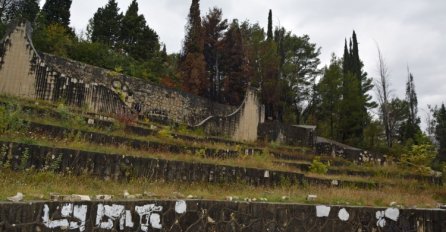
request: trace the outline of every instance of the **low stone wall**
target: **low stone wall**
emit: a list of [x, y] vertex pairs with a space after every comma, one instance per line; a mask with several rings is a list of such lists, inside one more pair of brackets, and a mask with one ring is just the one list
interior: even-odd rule
[[294, 125], [289, 125], [281, 123], [277, 121], [268, 121], [270, 122], [265, 122], [259, 125], [258, 134], [259, 139], [262, 139], [268, 141], [272, 141], [285, 144], [298, 146], [302, 146], [313, 147], [315, 142], [315, 132], [314, 128], [300, 126]]
[[0, 203], [0, 231], [28, 232], [41, 231], [122, 231], [191, 231], [195, 232], [210, 231], [228, 232], [245, 231], [249, 232], [266, 231], [285, 231], [289, 232], [312, 231], [325, 231], [329, 232], [350, 231], [393, 231], [442, 232], [446, 231], [446, 210], [424, 210], [389, 208], [348, 207], [340, 206], [259, 203], [210, 201], [196, 200], [146, 200], [144, 201], [110, 201], [58, 202]]
[[369, 182], [350, 181], [327, 179], [310, 178], [301, 173], [252, 168], [213, 164], [189, 162], [141, 157], [128, 156], [125, 154], [108, 154], [78, 150], [25, 144], [10, 142], [0, 142], [0, 161], [3, 163], [8, 163], [13, 170], [24, 170], [30, 168], [37, 170], [48, 170], [76, 175], [86, 174], [106, 179], [123, 180], [133, 178], [145, 178], [170, 182], [178, 181], [193, 182], [226, 183], [244, 183], [249, 185], [260, 186], [299, 185], [309, 184], [338, 187], [348, 186], [360, 188], [373, 188], [382, 186], [381, 184]]
[[322, 155], [328, 155], [334, 157], [339, 157], [350, 161], [357, 164], [366, 163], [372, 163], [376, 164], [383, 165], [387, 162], [385, 155], [371, 153], [365, 150], [349, 146], [335, 141], [320, 137], [316, 137], [316, 143], [315, 150], [317, 154]]

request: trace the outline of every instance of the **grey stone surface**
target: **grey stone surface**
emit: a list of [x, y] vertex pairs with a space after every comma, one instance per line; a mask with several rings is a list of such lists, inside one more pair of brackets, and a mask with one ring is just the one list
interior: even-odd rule
[[149, 200], [127, 201], [51, 202], [0, 203], [0, 231], [13, 231], [17, 232], [36, 231], [170, 231], [192, 231], [196, 232], [207, 231], [231, 232], [246, 231], [252, 232], [263, 231], [325, 231], [329, 232], [350, 231], [371, 231], [408, 232], [412, 231], [429, 232], [446, 232], [446, 210], [424, 210], [389, 208], [349, 207], [339, 206], [317, 205], [280, 204], [253, 202], [231, 202], [176, 199], [178, 200]]

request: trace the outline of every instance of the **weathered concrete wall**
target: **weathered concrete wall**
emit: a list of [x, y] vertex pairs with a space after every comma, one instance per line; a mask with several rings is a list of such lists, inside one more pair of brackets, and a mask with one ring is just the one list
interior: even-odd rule
[[[8, 33], [2, 44], [0, 51], [1, 58], [0, 75], [0, 93], [21, 97], [35, 98], [53, 101], [65, 101], [69, 104], [79, 106], [85, 106], [94, 113], [125, 114], [133, 113], [159, 120], [195, 125], [210, 116], [228, 115], [236, 111], [237, 107], [215, 103], [203, 98], [178, 91], [165, 88], [141, 79], [127, 76], [111, 71], [48, 54], [38, 53], [34, 50], [30, 37], [30, 27], [24, 24], [20, 24]], [[253, 131], [246, 135], [240, 132], [235, 133], [237, 139], [246, 136], [251, 136], [255, 132], [256, 126]], [[238, 121], [230, 121], [234, 132], [238, 127]], [[247, 107], [242, 114], [249, 114], [253, 109]], [[253, 124], [249, 121], [248, 125]]]
[[8, 203], [0, 203], [0, 231], [13, 231], [17, 232], [38, 231], [143, 231], [191, 231], [195, 232], [208, 231], [229, 232], [244, 231], [248, 232], [267, 231], [325, 231], [329, 232], [350, 231], [394, 231], [441, 232], [446, 231], [446, 210], [421, 210], [390, 208], [347, 207], [339, 206], [257, 203], [231, 202], [195, 200], [147, 200], [145, 201], [120, 201], [50, 202]]
[[35, 91], [34, 91], [36, 79], [34, 78], [34, 74], [31, 70], [31, 63], [34, 55], [32, 49], [32, 45], [26, 38], [28, 33], [26, 27], [16, 27], [9, 35], [5, 37], [0, 45], [2, 53], [1, 51], [0, 80], [0, 93], [22, 97], [33, 98], [35, 97]]
[[129, 156], [124, 153], [116, 154], [112, 154], [60, 148], [24, 144], [9, 142], [0, 142], [0, 162], [9, 164], [13, 170], [21, 171], [28, 168], [32, 168], [36, 170], [52, 170], [56, 172], [67, 173], [74, 175], [86, 174], [105, 179], [122, 180], [133, 178], [145, 178], [153, 180], [211, 183], [240, 183], [257, 186], [301, 185], [308, 184], [313, 185], [339, 187], [348, 186], [360, 188], [375, 188], [383, 185], [379, 183], [342, 180], [336, 180], [325, 178], [315, 178], [306, 176], [302, 173], [224, 165], [191, 162], [141, 157]]
[[252, 142], [257, 140], [258, 127], [261, 117], [261, 105], [258, 96], [258, 90], [253, 88], [248, 88], [244, 100], [239, 108], [230, 114], [225, 116], [210, 116], [193, 127], [203, 127], [208, 134], [219, 136], [228, 136], [235, 140]]
[[315, 139], [316, 135], [314, 126], [309, 126], [289, 125], [281, 123], [277, 121], [270, 121], [259, 124], [258, 135], [259, 139], [281, 143], [291, 145], [313, 147], [315, 143]]
[[[212, 115], [225, 115], [235, 111], [236, 107], [216, 103], [203, 98], [182, 92], [162, 87], [142, 79], [127, 76], [108, 70], [47, 54], [41, 54], [44, 61], [51, 67], [58, 72], [62, 73], [66, 76], [80, 80], [86, 83], [92, 83], [103, 86], [110, 90], [122, 100], [129, 109], [138, 114], [161, 121], [183, 123], [193, 125]], [[101, 98], [94, 98], [92, 102], [101, 102]]]
[[35, 98], [51, 101], [64, 101], [68, 104], [78, 106], [84, 106], [91, 112], [102, 114], [123, 115], [137, 115], [150, 118], [158, 121], [182, 123], [190, 125], [195, 125], [209, 118], [218, 119], [206, 124], [206, 131], [220, 135], [225, 135], [239, 141], [255, 141], [257, 137], [257, 126], [260, 119], [260, 105], [255, 91], [248, 90], [243, 104], [239, 108], [232, 106], [219, 104], [200, 97], [159, 86], [142, 79], [131, 77], [93, 66], [48, 54], [36, 52], [30, 39], [30, 26], [26, 24], [20, 24], [9, 32], [0, 47], [1, 64], [0, 69], [0, 94], [6, 94], [20, 97]]
[[328, 155], [334, 157], [340, 157], [358, 164], [365, 163], [373, 163], [383, 165], [387, 162], [386, 156], [384, 155], [371, 153], [365, 150], [349, 146], [335, 141], [320, 137], [316, 137], [316, 143], [315, 150], [317, 154], [322, 155]]

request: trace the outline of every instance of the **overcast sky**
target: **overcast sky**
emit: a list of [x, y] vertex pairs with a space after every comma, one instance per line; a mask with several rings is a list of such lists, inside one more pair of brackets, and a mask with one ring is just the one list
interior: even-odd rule
[[[408, 65], [414, 76], [419, 104], [419, 113], [424, 119], [427, 104], [436, 105], [446, 101], [446, 39], [446, 0], [287, 0], [201, 0], [201, 11], [202, 17], [213, 5], [222, 8], [224, 17], [230, 19], [236, 18], [241, 21], [248, 20], [253, 23], [257, 22], [266, 29], [268, 9], [272, 9], [274, 26], [283, 26], [297, 35], [308, 34], [313, 42], [322, 48], [321, 60], [323, 65], [328, 64], [332, 52], [342, 57], [344, 39], [351, 36], [353, 30], [356, 30], [359, 42], [360, 56], [365, 65], [365, 70], [373, 77], [377, 77], [377, 54], [376, 43], [379, 45], [389, 68], [393, 94], [397, 97], [404, 97]], [[144, 14], [149, 26], [157, 32], [161, 41], [166, 44], [168, 52], [179, 52], [184, 34], [184, 28], [191, 0], [139, 0], [140, 13]], [[85, 29], [88, 22], [98, 7], [104, 6], [109, 0], [73, 0], [71, 12], [71, 24], [78, 32]], [[126, 10], [132, 0], [117, 0], [122, 11]]]

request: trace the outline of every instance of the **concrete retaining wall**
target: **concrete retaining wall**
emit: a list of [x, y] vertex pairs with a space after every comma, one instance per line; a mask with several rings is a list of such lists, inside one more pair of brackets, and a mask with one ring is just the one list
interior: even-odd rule
[[253, 92], [247, 92], [248, 101], [243, 104], [242, 110], [236, 111], [237, 107], [215, 103], [201, 97], [162, 87], [143, 79], [131, 77], [108, 70], [48, 54], [36, 52], [30, 38], [31, 29], [29, 24], [19, 24], [15, 27], [12, 27], [0, 44], [0, 94], [4, 94], [33, 99], [41, 99], [56, 102], [62, 101], [67, 104], [85, 108], [90, 112], [128, 117], [137, 115], [168, 123], [172, 122], [195, 125], [212, 116], [216, 117], [230, 115], [234, 115], [231, 120], [227, 120], [225, 127], [215, 127], [220, 130], [218, 134], [228, 136], [240, 141], [255, 141], [257, 137], [257, 123], [259, 119], [259, 104], [256, 96], [252, 97]]
[[229, 232], [244, 231], [248, 232], [267, 231], [324, 231], [329, 232], [352, 231], [369, 231], [442, 232], [446, 231], [446, 210], [420, 210], [389, 208], [378, 208], [285, 204], [255, 203], [246, 203], [194, 200], [189, 201], [181, 200], [152, 200], [154, 201], [72, 202], [49, 202], [11, 203], [0, 203], [0, 231], [22, 232], [29, 231], [142, 231], [191, 231], [195, 232], [208, 231]]

